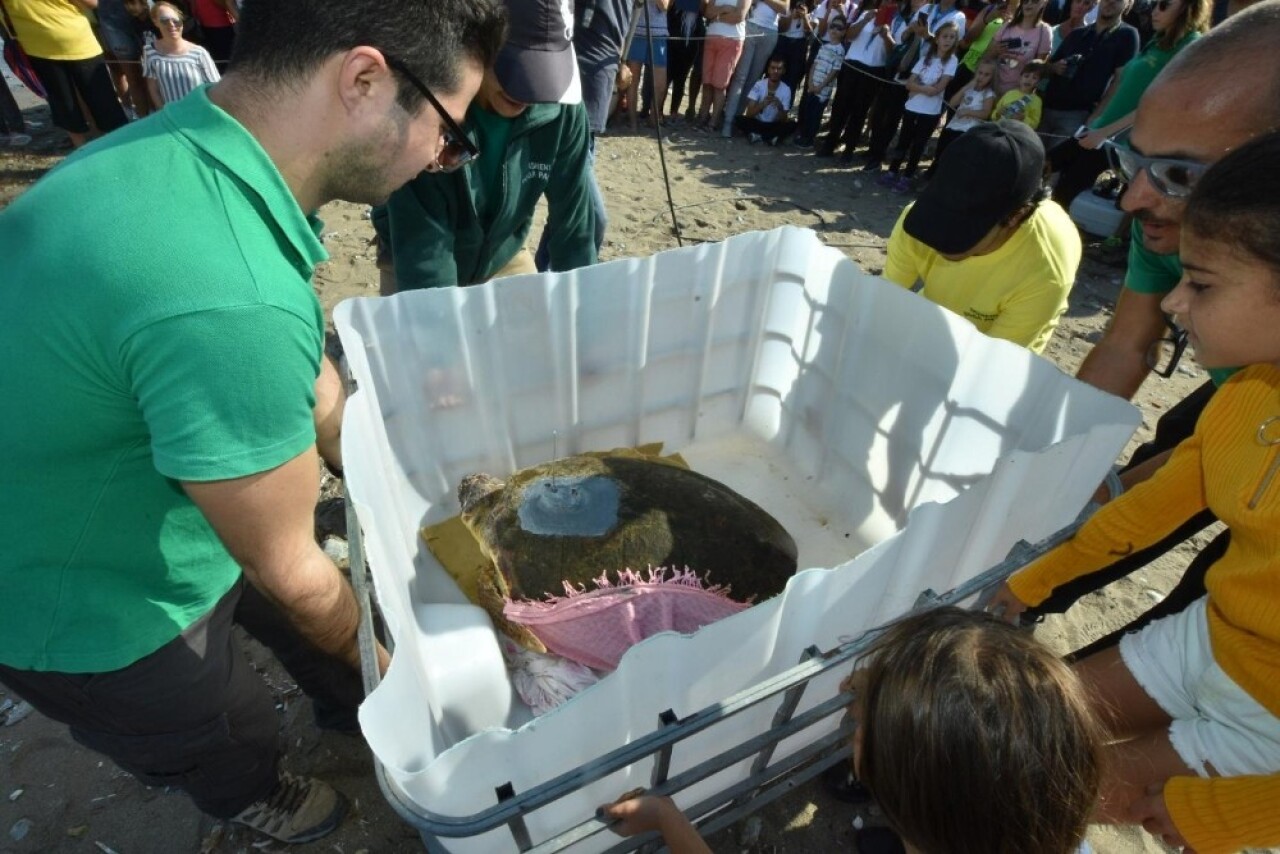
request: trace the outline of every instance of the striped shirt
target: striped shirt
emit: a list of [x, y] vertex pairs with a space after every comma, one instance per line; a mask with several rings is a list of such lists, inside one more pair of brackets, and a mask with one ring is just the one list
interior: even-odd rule
[[180, 54], [165, 54], [158, 51], [152, 43], [148, 42], [143, 51], [142, 67], [144, 76], [156, 80], [165, 105], [181, 99], [201, 84], [216, 82], [221, 78], [209, 53], [202, 47], [190, 43], [187, 52]]

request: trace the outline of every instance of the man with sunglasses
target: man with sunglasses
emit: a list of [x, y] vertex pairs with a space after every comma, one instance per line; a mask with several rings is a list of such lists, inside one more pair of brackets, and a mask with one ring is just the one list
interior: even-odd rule
[[374, 209], [373, 222], [378, 235], [382, 294], [412, 289], [468, 285], [536, 270], [532, 253], [525, 248], [537, 203], [544, 195], [547, 201], [547, 248], [551, 270], [562, 271], [596, 263], [596, 222], [590, 154], [590, 131], [571, 40], [572, 22], [562, 18], [560, 0], [506, 0], [511, 22], [509, 36], [494, 66], [485, 72], [481, 87], [455, 139], [481, 152], [467, 169], [429, 169], [392, 194], [386, 205]]
[[[143, 782], [183, 790], [202, 811], [292, 843], [319, 839], [340, 823], [346, 800], [327, 784], [281, 770], [275, 699], [243, 655], [232, 628], [236, 623], [270, 648], [314, 702], [318, 725], [353, 732], [361, 692], [356, 628], [359, 612], [349, 585], [313, 539], [320, 452], [337, 465], [338, 396], [321, 380], [324, 318], [310, 279], [326, 256], [315, 211], [331, 199], [376, 203], [423, 169], [456, 158], [447, 130], [469, 103], [502, 41], [506, 15], [488, 0], [345, 0], [276, 0], [245, 4], [234, 60], [223, 79], [81, 149], [0, 213], [0, 251], [7, 260], [0, 296], [0, 392], [16, 409], [0, 420], [0, 539], [0, 682]], [[110, 221], [138, 226], [103, 236]]]
[[[1251, 138], [1280, 125], [1280, 63], [1269, 61], [1252, 65], [1248, 85], [1241, 85], [1241, 57], [1266, 56], [1280, 41], [1280, 0], [1267, 0], [1231, 18], [1179, 53], [1153, 82], [1140, 101], [1132, 130], [1106, 143], [1114, 165], [1130, 184], [1120, 206], [1135, 217], [1127, 274], [1109, 327], [1077, 372], [1077, 378], [1124, 398], [1131, 398], [1154, 366], [1168, 377], [1175, 363], [1159, 354], [1180, 355], [1186, 340], [1169, 328], [1159, 303], [1183, 276], [1178, 254], [1181, 222], [1191, 188], [1212, 163]], [[1140, 482], [1157, 469], [1176, 445], [1191, 434], [1201, 411], [1230, 370], [1210, 370], [1211, 380], [1167, 412], [1158, 422], [1155, 440], [1137, 449], [1120, 477], [1127, 486]], [[1062, 612], [1082, 596], [1147, 565], [1214, 521], [1207, 511], [1184, 524], [1163, 541], [1057, 590], [1050, 599], [1024, 614], [1024, 619]], [[1174, 591], [1135, 622], [1073, 654], [1080, 659], [1116, 643], [1121, 635], [1164, 615], [1180, 611], [1204, 593], [1203, 575], [1227, 548], [1228, 532], [1223, 532], [1198, 553]]]

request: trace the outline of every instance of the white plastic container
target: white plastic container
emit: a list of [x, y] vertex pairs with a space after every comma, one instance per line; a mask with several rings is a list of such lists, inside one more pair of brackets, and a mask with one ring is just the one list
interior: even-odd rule
[[1117, 200], [1105, 198], [1097, 195], [1091, 190], [1085, 190], [1076, 196], [1070, 205], [1069, 214], [1072, 219], [1081, 229], [1089, 234], [1105, 238], [1117, 233], [1124, 219], [1124, 213], [1117, 205]]
[[[388, 676], [360, 709], [363, 731], [399, 796], [439, 816], [469, 816], [495, 804], [494, 787], [510, 782], [519, 793], [652, 731], [664, 709], [683, 717], [796, 664], [806, 646], [826, 648], [906, 611], [923, 589], [946, 591], [1002, 559], [1017, 539], [1040, 540], [1073, 519], [1140, 421], [1130, 404], [1076, 382], [1019, 346], [985, 337], [962, 319], [861, 270], [806, 229], [785, 228], [564, 274], [517, 277], [489, 285], [345, 301], [334, 313], [359, 390], [347, 405], [343, 442], [348, 492], [360, 518], [379, 603], [397, 648]], [[629, 650], [618, 670], [554, 712], [533, 720], [511, 691], [485, 614], [467, 603], [418, 538], [418, 529], [457, 513], [456, 486], [463, 475], [482, 469], [500, 475], [558, 455], [658, 441], [763, 506], [789, 529], [799, 545], [801, 567], [784, 594], [689, 636], [659, 635]], [[526, 817], [535, 844], [579, 823], [618, 794], [647, 782], [648, 767], [632, 766]], [[768, 729], [775, 703], [750, 710], [680, 745], [672, 759], [671, 774]], [[515, 851], [510, 835], [502, 829], [444, 843], [451, 852]], [[745, 777], [745, 761], [689, 789], [676, 800], [686, 806]], [[835, 677], [809, 687], [799, 711], [833, 695]], [[608, 834], [579, 843], [573, 851], [599, 851], [611, 844]], [[814, 733], [782, 742], [775, 756], [784, 757]]]

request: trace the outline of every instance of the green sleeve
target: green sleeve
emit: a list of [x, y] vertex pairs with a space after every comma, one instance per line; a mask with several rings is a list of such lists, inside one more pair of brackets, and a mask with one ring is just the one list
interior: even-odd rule
[[1145, 245], [1140, 223], [1135, 219], [1131, 226], [1131, 239], [1125, 283], [1125, 287], [1138, 293], [1151, 294], [1163, 294], [1172, 290], [1182, 278], [1182, 266], [1177, 254], [1161, 255], [1151, 251]]
[[181, 314], [144, 327], [122, 344], [122, 357], [132, 394], [136, 397], [149, 431], [155, 468], [168, 478], [190, 481], [227, 480], [269, 470], [297, 456], [315, 442], [314, 395], [323, 341], [319, 326], [285, 310], [270, 306], [252, 305]]
[[385, 206], [385, 240], [391, 254], [398, 290], [457, 286], [460, 282], [455, 252], [456, 204], [456, 182], [465, 182], [465, 176], [460, 172], [446, 175], [422, 174], [392, 194]]
[[565, 108], [566, 120], [562, 129], [560, 143], [547, 189], [550, 266], [552, 271], [563, 271], [596, 264], [597, 258], [595, 214], [591, 195], [592, 168], [588, 150], [590, 134], [585, 106], [579, 104]]

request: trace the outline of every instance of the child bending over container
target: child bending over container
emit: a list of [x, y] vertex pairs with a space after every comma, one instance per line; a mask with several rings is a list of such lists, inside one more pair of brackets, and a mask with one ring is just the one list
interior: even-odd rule
[[[1105, 505], [1066, 543], [1011, 578], [992, 602], [1010, 618], [1044, 599], [1056, 587], [1155, 542], [1207, 506], [1231, 529], [1230, 545], [1205, 575], [1207, 595], [1185, 610], [1123, 637], [1119, 644], [1075, 665], [1112, 739], [1097, 820], [1140, 824], [1169, 844], [1208, 854], [1280, 845], [1280, 476], [1280, 222], [1280, 134], [1274, 131], [1232, 151], [1200, 177], [1191, 194], [1181, 232], [1182, 279], [1160, 304], [1188, 334], [1199, 362], [1206, 367], [1242, 367], [1222, 385], [1199, 417], [1195, 431], [1151, 478]], [[1180, 170], [1193, 182], [1205, 167], [1188, 160], [1148, 157], [1126, 150], [1119, 153], [1145, 175]]]
[[[854, 695], [848, 711], [857, 725], [851, 744], [853, 763], [862, 782], [876, 797], [890, 826], [901, 836], [908, 850], [928, 854], [1026, 854], [1068, 854], [1080, 848], [1102, 776], [1102, 732], [1078, 680], [1067, 665], [1025, 633], [990, 616], [954, 608], [940, 608], [911, 616], [890, 627], [869, 649], [840, 687]], [[695, 829], [669, 798], [648, 795], [603, 806], [602, 816], [619, 821], [614, 829], [623, 836], [658, 830], [673, 854], [711, 851]]]

